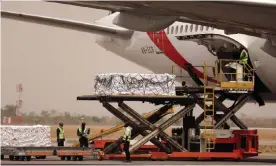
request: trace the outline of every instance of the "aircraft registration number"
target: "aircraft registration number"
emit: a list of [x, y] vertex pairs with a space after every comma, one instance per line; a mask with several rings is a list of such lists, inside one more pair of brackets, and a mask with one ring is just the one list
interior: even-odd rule
[[154, 53], [154, 49], [153, 46], [144, 46], [140, 48], [142, 49], [141, 50], [142, 54], [150, 54]]

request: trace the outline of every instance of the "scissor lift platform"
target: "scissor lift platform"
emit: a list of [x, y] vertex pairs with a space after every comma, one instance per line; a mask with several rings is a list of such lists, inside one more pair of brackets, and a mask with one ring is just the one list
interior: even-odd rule
[[[134, 152], [147, 142], [150, 141], [157, 146], [161, 151], [142, 155], [132, 154], [132, 158], [164, 159], [176, 159], [199, 158], [229, 158], [240, 159], [245, 157], [258, 155], [259, 153], [249, 148], [245, 150], [235, 146], [230, 152], [216, 152], [215, 149], [216, 140], [214, 132], [217, 129], [221, 128], [224, 123], [229, 119], [233, 120], [241, 129], [247, 129], [247, 126], [240, 121], [234, 114], [248, 101], [250, 93], [254, 91], [254, 71], [246, 66], [244, 66], [247, 72], [226, 73], [218, 72], [215, 76], [218, 80], [216, 84], [208, 85], [207, 66], [205, 62], [204, 67], [204, 82], [203, 86], [194, 88], [192, 87], [176, 87], [176, 95], [172, 96], [158, 95], [92, 95], [77, 96], [77, 100], [92, 100], [101, 102], [105, 108], [109, 110], [114, 115], [123, 121], [129, 123], [135, 130], [133, 139], [140, 134], [144, 137], [129, 148], [130, 153]], [[189, 152], [182, 142], [182, 146], [163, 131], [182, 117], [184, 121], [191, 119], [193, 116], [192, 111], [197, 103], [204, 111], [195, 122], [195, 125], [199, 125], [202, 120], [205, 121], [204, 126], [204, 132], [200, 136], [200, 152]], [[157, 127], [154, 123], [158, 121], [149, 121], [125, 104], [126, 101], [135, 101], [152, 103], [156, 105], [165, 105], [158, 110], [161, 114], [172, 108], [175, 105], [185, 107]], [[119, 159], [124, 157], [124, 155], [118, 154], [110, 154], [108, 150], [104, 150], [99, 153], [99, 159]], [[228, 108], [222, 103], [227, 97], [226, 93], [236, 93], [234, 104]], [[222, 79], [225, 74], [236, 75], [235, 81]], [[167, 142], [166, 146], [159, 141], [155, 139], [157, 135]], [[218, 118], [216, 111], [218, 110], [224, 112], [224, 116]], [[110, 104], [108, 104], [113, 102], [117, 103], [121, 110], [116, 109]], [[246, 138], [249, 142], [255, 139], [255, 135], [250, 135]], [[124, 112], [133, 117], [133, 120], [123, 114]], [[218, 93], [222, 94], [218, 99], [216, 95]], [[221, 70], [221, 65], [223, 61], [220, 61], [220, 72]], [[244, 75], [243, 79], [239, 79], [241, 75]], [[188, 97], [181, 94], [188, 93]], [[211, 119], [210, 123], [205, 122]], [[198, 128], [194, 126], [189, 128]], [[166, 147], [167, 145], [171, 148]]]
[[[130, 151], [133, 152], [143, 145], [146, 142], [150, 139], [153, 138], [158, 134], [165, 129], [160, 124], [161, 128], [153, 127], [151, 126], [155, 124], [145, 122], [143, 118], [137, 113], [129, 107], [123, 102], [128, 101], [132, 101], [147, 102], [155, 104], [163, 104], [168, 106], [165, 110], [169, 108], [173, 105], [183, 105], [188, 106], [189, 109], [180, 114], [174, 117], [180, 118], [184, 116], [189, 113], [198, 101], [198, 98], [193, 98], [192, 96], [188, 98], [183, 96], [170, 96], [138, 95], [112, 95], [108, 96], [94, 95], [85, 95], [81, 96], [77, 96], [77, 100], [92, 100], [101, 102], [108, 110], [123, 121], [132, 123], [134, 122], [128, 119], [124, 119], [123, 114], [120, 114], [121, 112], [109, 104], [109, 102], [117, 102], [120, 108], [125, 112], [134, 117], [135, 120], [141, 124], [139, 125], [144, 125], [148, 130], [152, 130], [151, 133], [147, 133], [144, 138], [140, 140], [130, 148]], [[224, 158], [241, 159], [247, 157], [254, 156], [258, 155], [258, 152], [254, 151], [248, 153], [242, 149], [234, 150], [231, 152], [188, 152], [185, 148], [181, 147], [177, 142], [174, 150], [169, 152], [165, 152], [161, 150], [160, 152], [153, 152], [149, 154], [132, 154], [131, 158], [135, 160], [148, 160], [146, 159], [155, 160], [175, 160], [198, 159]], [[98, 160], [112, 159], [116, 160], [124, 159], [125, 155], [121, 154], [117, 154], [107, 153], [104, 151], [99, 153]], [[222, 121], [220, 120], [216, 126], [221, 125]], [[224, 116], [228, 119], [234, 116]], [[168, 127], [168, 123], [164, 126]], [[169, 123], [172, 124], [173, 120]], [[249, 136], [248, 139], [252, 139]], [[165, 137], [166, 142], [167, 137]]]
[[[140, 134], [141, 134], [145, 137], [139, 141], [135, 145], [131, 147], [130, 152], [133, 152], [143, 145], [146, 142], [150, 141], [160, 148], [162, 150], [168, 153], [171, 153], [171, 149], [162, 144], [160, 141], [155, 138], [158, 134], [172, 146], [177, 151], [184, 151], [186, 150], [182, 147], [170, 137], [165, 133], [163, 131], [180, 118], [187, 113], [192, 110], [196, 103], [194, 99], [181, 96], [172, 96], [150, 95], [108, 95], [110, 96], [105, 95], [101, 96], [102, 95], [85, 95], [77, 97], [77, 100], [96, 100], [102, 103], [104, 107], [108, 110], [114, 115], [120, 119], [124, 122], [127, 122], [134, 128], [138, 130], [133, 133], [134, 138]], [[171, 118], [158, 127], [153, 124], [158, 121], [160, 116], [156, 116], [158, 119], [147, 120], [123, 102], [132, 101], [149, 102], [157, 105], [161, 104], [165, 106], [161, 107], [157, 113], [158, 114], [162, 115], [173, 107], [173, 105], [181, 105], [186, 107], [180, 111]], [[110, 102], [117, 102], [119, 107], [125, 112], [133, 117], [137, 122], [133, 121], [133, 120], [126, 116], [120, 111], [111, 105]], [[101, 153], [106, 154], [112, 150], [107, 150]], [[146, 129], [154, 131], [150, 133], [144, 129]], [[120, 142], [121, 137], [117, 142]]]

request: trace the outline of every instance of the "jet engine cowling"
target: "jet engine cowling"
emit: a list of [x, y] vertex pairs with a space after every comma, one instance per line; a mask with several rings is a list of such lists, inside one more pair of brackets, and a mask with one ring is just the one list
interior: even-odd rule
[[161, 16], [149, 14], [135, 14], [124, 12], [122, 12], [118, 14], [113, 21], [113, 24], [129, 29], [137, 31], [148, 32], [153, 32], [157, 31], [162, 30], [174, 23], [179, 17], [180, 16]]

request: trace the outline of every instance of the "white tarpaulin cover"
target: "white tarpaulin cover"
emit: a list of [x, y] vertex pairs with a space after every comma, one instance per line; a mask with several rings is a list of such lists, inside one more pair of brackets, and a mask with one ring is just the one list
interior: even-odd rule
[[33, 146], [37, 147], [42, 146], [51, 146], [50, 133], [50, 126], [35, 125], [33, 126], [17, 126], [5, 125], [1, 125], [1, 146]]
[[176, 76], [175, 75], [165, 74], [148, 74], [128, 73], [109, 73], [105, 74], [100, 74], [95, 77], [95, 83], [94, 87], [95, 91], [95, 94], [100, 95], [117, 95], [121, 94], [136, 95], [175, 95], [175, 80]]

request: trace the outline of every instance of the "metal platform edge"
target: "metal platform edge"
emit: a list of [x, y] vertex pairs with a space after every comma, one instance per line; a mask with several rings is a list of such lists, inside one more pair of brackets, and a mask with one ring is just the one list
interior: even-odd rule
[[148, 102], [156, 104], [167, 104], [171, 103], [176, 104], [190, 104], [195, 103], [195, 100], [192, 98], [188, 98], [183, 96], [179, 96], [173, 95], [175, 96], [155, 95], [83, 95], [77, 97], [77, 100], [91, 100], [103, 102], [114, 102], [133, 101]]

